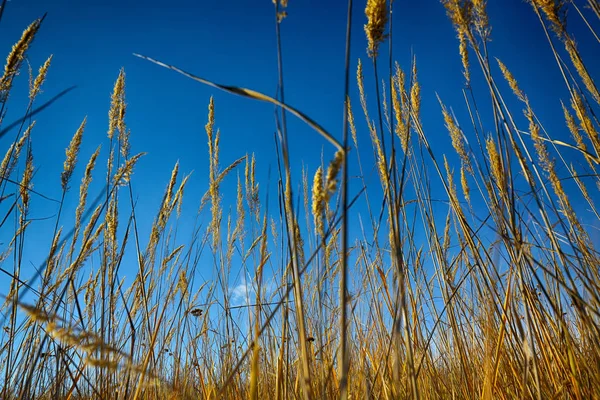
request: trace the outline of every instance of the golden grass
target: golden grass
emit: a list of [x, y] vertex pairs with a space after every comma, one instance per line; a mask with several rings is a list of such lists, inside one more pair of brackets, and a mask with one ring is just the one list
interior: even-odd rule
[[[499, 60], [492, 64], [487, 44], [493, 37], [485, 0], [442, 0], [454, 28], [463, 72], [466, 83], [463, 93], [470, 121], [460, 121], [438, 97], [444, 124], [427, 132], [422, 123], [421, 92], [415, 57], [406, 72], [390, 59], [387, 80], [378, 79], [379, 48], [388, 37], [389, 1], [368, 0], [365, 7], [367, 55], [373, 61], [375, 92], [367, 96], [363, 66], [359, 58], [352, 93], [344, 93], [345, 133], [341, 141], [304, 113], [284, 102], [282, 77], [276, 98], [249, 89], [221, 85], [161, 62], [140, 56], [203, 84], [278, 107], [279, 209], [270, 209], [256, 176], [258, 160], [252, 154], [222, 161], [217, 108], [210, 97], [206, 125], [209, 184], [199, 201], [198, 218], [190, 238], [177, 233], [188, 179], [175, 162], [150, 231], [139, 232], [132, 183], [134, 167], [144, 153], [131, 155], [126, 117], [126, 75], [121, 69], [115, 82], [109, 107], [107, 171], [102, 194], [90, 200], [90, 187], [101, 152], [98, 146], [83, 169], [76, 209], [64, 209], [79, 162], [86, 119], [66, 146], [59, 211], [39, 281], [23, 277], [24, 245], [36, 223], [28, 219], [35, 182], [35, 152], [30, 135], [36, 121], [18, 131], [0, 165], [0, 227], [7, 230], [9, 217], [16, 221], [12, 238], [0, 256], [9, 291], [1, 307], [4, 324], [0, 333], [0, 399], [56, 399], [225, 399], [402, 398], [425, 399], [600, 399], [600, 257], [590, 229], [600, 218], [596, 205], [600, 151], [597, 86], [566, 24], [565, 11], [572, 6], [587, 29], [597, 38], [586, 11], [574, 3], [555, 0], [529, 0], [560, 69], [569, 98], [556, 100], [556, 112], [565, 117], [562, 126], [545, 127], [512, 72]], [[302, 183], [292, 180], [285, 118], [288, 113], [304, 121], [332, 145], [319, 168], [302, 170]], [[6, 106], [14, 79], [42, 23], [39, 19], [30, 25], [10, 53], [0, 83], [0, 107]], [[30, 80], [28, 114], [41, 91], [51, 64], [51, 55]], [[232, 292], [238, 265], [246, 279], [248, 305], [234, 305]], [[446, 126], [454, 154], [444, 154], [432, 140]], [[471, 85], [475, 66], [481, 68], [486, 90], [476, 93]], [[274, 0], [276, 25], [285, 23], [287, 1]], [[127, 284], [120, 269], [125, 260], [136, 260], [135, 275]], [[366, 129], [357, 122], [350, 98], [358, 95]], [[237, 172], [236, 194], [222, 192], [221, 184]], [[349, 180], [347, 163], [357, 163], [359, 179]], [[63, 227], [62, 214], [74, 211], [73, 227]], [[372, 168], [363, 170], [363, 157], [370, 151], [374, 158]], [[223, 196], [235, 196], [234, 210], [224, 208]], [[24, 292], [34, 299], [34, 305], [21, 301]], [[564, 52], [553, 46], [556, 38], [564, 45]], [[304, 202], [304, 217], [295, 201]], [[596, 1], [587, 4], [598, 14]], [[354, 148], [349, 153], [348, 131]]]

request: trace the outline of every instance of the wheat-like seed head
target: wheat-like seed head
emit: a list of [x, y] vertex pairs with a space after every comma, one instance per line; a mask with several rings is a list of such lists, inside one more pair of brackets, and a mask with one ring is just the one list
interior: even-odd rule
[[315, 233], [322, 238], [324, 235], [324, 225], [323, 218], [324, 206], [324, 202], [325, 194], [323, 184], [323, 172], [322, 167], [319, 166], [315, 174], [313, 179], [312, 192], [312, 211], [315, 227]]
[[[116, 251], [117, 241], [118, 215], [118, 210], [116, 196], [111, 196], [105, 215], [105, 225], [106, 229], [104, 237], [107, 250], [108, 254], [104, 254], [107, 256], [115, 256], [110, 252]], [[110, 274], [110, 268], [109, 269], [109, 276]]]
[[58, 279], [57, 284], [64, 282], [64, 280], [75, 275], [77, 271], [84, 263], [86, 259], [90, 256], [94, 249], [94, 244], [105, 228], [105, 223], [103, 222], [93, 231], [94, 227], [98, 221], [102, 208], [100, 204], [95, 210], [84, 230], [83, 235], [83, 243], [81, 246], [80, 252], [76, 259], [66, 268]]
[[454, 182], [452, 169], [451, 170], [446, 157], [445, 154], [443, 157], [444, 161], [444, 165], [446, 170], [448, 183], [449, 194], [451, 203], [458, 205], [457, 199], [456, 186]]
[[415, 117], [419, 120], [420, 110], [421, 98], [420, 94], [421, 90], [420, 85], [417, 78], [417, 73], [416, 60], [413, 64], [412, 74], [413, 76], [413, 82], [410, 93], [410, 103]]
[[44, 309], [35, 307], [31, 305], [23, 303], [18, 303], [19, 307], [27, 314], [32, 321], [39, 323], [45, 323], [56, 320], [61, 320], [57, 315], [47, 313]]
[[213, 241], [213, 247], [216, 249], [220, 239], [220, 231], [219, 227], [222, 214], [220, 206], [220, 200], [218, 176], [219, 176], [219, 141], [220, 133], [218, 129], [215, 135], [214, 128], [215, 121], [214, 112], [214, 100], [211, 95], [208, 108], [208, 120], [205, 129], [208, 141], [209, 159], [209, 190], [211, 202], [211, 213], [212, 217], [209, 229], [212, 235]]
[[210, 166], [211, 168], [209, 172], [211, 181], [214, 181], [216, 178], [216, 173], [213, 169], [214, 147], [213, 139], [214, 133], [214, 122], [215, 124], [214, 115], [214, 100], [212, 95], [209, 100], [208, 113], [208, 119], [205, 128], [208, 140], [208, 146]]
[[395, 66], [395, 74], [392, 81], [392, 101], [396, 121], [395, 132], [400, 140], [402, 149], [405, 153], [408, 151], [409, 135], [409, 130], [408, 119], [406, 115], [406, 98], [407, 96], [404, 84], [405, 76], [404, 72], [396, 61]]
[[358, 148], [357, 138], [357, 134], [354, 117], [352, 110], [350, 99], [351, 98], [347, 97], [346, 102], [347, 111], [348, 117], [348, 122], [351, 134], [355, 147], [356, 148]]
[[467, 86], [471, 85], [470, 84], [470, 66], [468, 48], [466, 35], [463, 33], [459, 33], [459, 52], [463, 66], [463, 73]]
[[438, 101], [440, 102], [442, 108], [442, 112], [446, 127], [450, 134], [452, 145], [455, 150], [459, 156], [463, 165], [469, 173], [473, 173], [470, 160], [466, 150], [462, 132], [456, 124], [454, 118], [450, 114], [444, 105], [438, 97]]
[[163, 232], [174, 208], [174, 202], [172, 204], [173, 192], [176, 182], [179, 169], [179, 163], [177, 162], [172, 171], [171, 177], [161, 204], [158, 215], [151, 228], [150, 239], [147, 248], [152, 256], [154, 255], [154, 251], [159, 241], [161, 233]]
[[279, 236], [278, 234], [277, 225], [275, 220], [272, 216], [270, 222], [270, 224], [271, 233], [273, 240], [273, 244], [274, 242], [276, 246], [277, 245]]
[[340, 150], [335, 153], [334, 159], [331, 162], [328, 167], [327, 172], [325, 183], [325, 202], [327, 202], [332, 194], [336, 192], [337, 186], [337, 176], [341, 168], [344, 155], [342, 151]]
[[170, 179], [165, 195], [164, 204], [170, 206], [171, 201], [173, 197], [174, 189], [176, 183], [179, 170], [179, 161], [177, 161], [172, 171]]
[[178, 219], [179, 218], [181, 214], [181, 210], [183, 201], [183, 196], [184, 190], [189, 179], [191, 175], [192, 174], [189, 174], [185, 176], [175, 194], [173, 197], [173, 199], [171, 207], [172, 208], [176, 209], [176, 213]]
[[79, 201], [75, 213], [75, 221], [73, 238], [70, 250], [69, 251], [69, 257], [73, 253], [75, 242], [77, 239], [81, 225], [81, 219], [86, 205], [89, 186], [92, 180], [92, 173], [101, 148], [99, 145], [96, 150], [92, 155], [87, 163], [80, 187], [79, 196]]
[[532, 110], [529, 106], [524, 112], [526, 117], [529, 122], [529, 129], [531, 137], [534, 143], [534, 146], [536, 150], [540, 164], [545, 171], [549, 172], [554, 169], [554, 163], [550, 159], [549, 154], [543, 141], [540, 135], [540, 129], [539, 125], [535, 122], [534, 115]]
[[139, 159], [147, 153], [138, 153], [127, 160], [117, 171], [114, 175], [113, 179], [114, 185], [126, 185], [129, 181], [133, 172], [133, 169]]
[[93, 320], [94, 308], [96, 301], [96, 290], [98, 285], [100, 270], [99, 270], [94, 274], [93, 270], [90, 272], [90, 276], [87, 286], [86, 284], [86, 289], [84, 297], [85, 306], [85, 310], [88, 317], [90, 321]]
[[87, 116], [82, 122], [70, 142], [69, 146], [66, 150], [66, 159], [64, 163], [63, 171], [61, 175], [61, 185], [64, 192], [68, 189], [68, 185], [71, 178], [77, 162], [77, 158], [82, 141], [82, 138], [86, 123]]
[[33, 121], [18, 141], [10, 146], [0, 166], [0, 173], [3, 173], [0, 176], [2, 180], [8, 178], [12, 173], [17, 163], [21, 153], [23, 147], [30, 136], [31, 131], [35, 124], [35, 121]]
[[528, 99], [519, 87], [516, 80], [512, 74], [505, 65], [498, 59], [496, 59], [497, 62], [505, 79], [509, 85], [513, 92], [519, 99], [525, 103], [528, 103]]
[[470, 189], [468, 184], [467, 177], [465, 171], [465, 167], [461, 165], [461, 185], [463, 192], [465, 198], [468, 203], [470, 203]]
[[[450, 229], [451, 227], [451, 213], [449, 212], [446, 218], [444, 229], [442, 243], [442, 247], [441, 249], [445, 256], [450, 249], [451, 239]], [[451, 172], [448, 165], [447, 165], [445, 157], [444, 157], [446, 172], [449, 177], [449, 181], [451, 181]]]
[[[468, 44], [470, 37], [471, 27], [474, 23], [484, 40], [487, 40], [487, 36], [489, 32], [489, 25], [487, 19], [487, 14], [485, 10], [485, 0], [441, 0], [446, 9], [447, 13], [455, 28], [459, 41], [459, 52], [463, 66], [463, 74], [465, 78], [467, 86], [470, 85], [470, 66], [468, 50]], [[475, 13], [473, 10], [475, 7]]]
[[277, 3], [281, 6], [279, 7], [286, 8], [288, 5], [288, 0], [272, 0], [273, 4], [277, 4]]
[[551, 22], [552, 29], [560, 36], [564, 34], [566, 30], [566, 25], [565, 4], [564, 0], [530, 0], [532, 6], [537, 7], [542, 10], [547, 19]]
[[186, 272], [183, 268], [180, 272], [179, 277], [177, 284], [176, 291], [180, 292], [182, 297], [185, 298], [189, 293], [189, 283], [187, 277]]
[[[324, 266], [327, 268], [331, 266], [333, 261], [332, 258], [333, 250], [335, 250], [337, 245], [339, 236], [340, 228], [330, 230], [330, 237], [325, 247], [325, 253], [324, 257], [326, 265]], [[339, 271], [339, 267], [340, 263], [337, 263], [337, 267], [332, 274], [332, 278], [334, 278], [337, 271]]]
[[487, 16], [486, 6], [487, 0], [471, 0], [473, 5], [474, 14], [475, 18], [474, 23], [477, 29], [482, 35], [485, 39], [489, 34], [490, 29], [488, 15]]
[[581, 97], [578, 92], [573, 92], [571, 102], [572, 107], [579, 121], [581, 129], [585, 132], [592, 144], [596, 153], [596, 155], [600, 155], [600, 138], [598, 134], [588, 113], [588, 111]]
[[124, 70], [121, 69], [114, 86], [111, 98], [111, 105], [109, 111], [109, 121], [108, 138], [112, 139], [116, 130], [119, 128], [123, 128], [122, 120], [125, 110], [124, 96], [125, 84], [125, 79]]
[[30, 198], [29, 193], [33, 186], [32, 181], [34, 169], [33, 162], [33, 155], [31, 145], [29, 145], [27, 156], [25, 169], [23, 175], [20, 185], [19, 190], [21, 197], [24, 210], [27, 210], [29, 206], [29, 202]]
[[586, 88], [592, 96], [596, 103], [600, 105], [600, 93], [588, 71], [584, 64], [580, 54], [574, 42], [570, 37], [566, 37], [565, 42], [565, 47], [573, 64], [574, 65]]
[[380, 44], [384, 41], [387, 36], [385, 32], [388, 17], [387, 0], [367, 0], [365, 11], [365, 14], [367, 18], [367, 23], [364, 28], [367, 37], [368, 45], [367, 49], [370, 57], [375, 58], [377, 57]]
[[60, 258], [60, 253], [57, 258], [58, 242], [59, 244], [60, 240], [62, 233], [62, 226], [57, 231], [53, 238], [48, 258], [47, 266], [44, 272], [44, 282], [48, 283], [53, 273], [55, 268], [57, 264], [57, 262]]
[[385, 120], [385, 126], [389, 129], [391, 129], [391, 124], [390, 115], [388, 107], [387, 95], [386, 86], [386, 80], [382, 78], [381, 81], [381, 89], [382, 89], [381, 93], [382, 97], [381, 102], [383, 106], [383, 113]]
[[584, 241], [587, 240], [587, 235], [582, 227], [570, 202], [556, 171], [554, 160], [550, 158], [550, 155], [546, 146], [540, 135], [540, 128], [535, 119], [533, 111], [529, 106], [525, 111], [525, 115], [529, 122], [529, 128], [530, 132], [538, 158], [540, 164], [545, 172], [548, 174], [549, 180], [555, 193], [558, 198], [562, 208], [561, 212], [566, 216], [568, 221], [576, 231], [580, 239]]
[[0, 79], [0, 102], [4, 102], [7, 100], [14, 77], [17, 74], [21, 64], [25, 57], [25, 54], [32, 42], [40, 26], [41, 22], [39, 19], [29, 25], [24, 31], [19, 41], [13, 46], [11, 51], [8, 55], [3, 75]]
[[445, 8], [446, 8], [447, 14], [454, 26], [460, 37], [468, 34], [472, 23], [473, 23], [473, 2], [470, 0], [441, 0]]
[[123, 157], [127, 158], [129, 154], [130, 144], [129, 145], [130, 130], [126, 126], [125, 122], [126, 104], [124, 100], [125, 93], [123, 88], [122, 100], [120, 105], [118, 118], [117, 125], [119, 133], [118, 137], [120, 146], [120, 151]]
[[566, 124], [575, 141], [580, 148], [587, 151], [587, 146], [583, 140], [583, 138], [579, 131], [579, 128], [576, 123], [573, 115], [571, 114], [562, 101], [561, 100], [561, 105]]
[[302, 191], [303, 193], [302, 200], [305, 212], [305, 216], [307, 224], [306, 226], [310, 228], [309, 216], [311, 212], [309, 208], [309, 202], [310, 196], [309, 192], [308, 171], [307, 167], [304, 164], [302, 167]]
[[375, 130], [369, 116], [366, 100], [366, 96], [364, 86], [364, 77], [362, 63], [359, 58], [357, 68], [357, 83], [359, 91], [361, 106], [370, 131]]
[[486, 141], [486, 146], [488, 157], [490, 163], [491, 173], [501, 194], [506, 196], [507, 192], [505, 182], [504, 171], [502, 166], [502, 162], [499, 154], [497, 151], [496, 145], [492, 137], [488, 137]]
[[[561, 105], [566, 124], [578, 147], [580, 149], [586, 152], [588, 151], [587, 145], [584, 141], [583, 137], [577, 124], [574, 117], [567, 108], [561, 100]], [[590, 166], [590, 167], [594, 168], [594, 161], [588, 154], [584, 154], [586, 160]]]
[[38, 74], [35, 79], [32, 83], [30, 89], [29, 97], [32, 102], [41, 91], [41, 88], [46, 78], [47, 72], [50, 66], [53, 57], [51, 54], [49, 57], [40, 68]]
[[12, 143], [9, 147], [1, 163], [0, 164], [0, 182], [5, 179], [9, 177], [8, 169], [9, 165], [10, 162], [14, 153], [15, 147], [15, 143]]
[[249, 162], [247, 157], [246, 159], [245, 174], [245, 181], [246, 199], [250, 212], [250, 214], [254, 216], [257, 222], [259, 221], [259, 212], [260, 208], [259, 193], [259, 185], [256, 181], [255, 172], [256, 162], [254, 153]]

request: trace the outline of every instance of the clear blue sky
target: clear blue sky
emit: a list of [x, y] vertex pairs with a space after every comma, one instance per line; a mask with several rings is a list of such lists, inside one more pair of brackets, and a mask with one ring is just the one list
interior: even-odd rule
[[[220, 83], [249, 87], [274, 96], [277, 78], [273, 7], [270, 0], [147, 1], [117, 0], [95, 1], [37, 0], [9, 0], [0, 27], [0, 54], [7, 54], [28, 23], [47, 12], [47, 16], [28, 56], [35, 71], [51, 53], [55, 56], [38, 105], [69, 86], [78, 87], [37, 117], [33, 140], [36, 169], [35, 188], [47, 195], [58, 199], [64, 150], [85, 115], [89, 119], [66, 213], [72, 214], [77, 198], [75, 194], [85, 163], [98, 144], [102, 143], [101, 164], [107, 159], [107, 115], [112, 87], [121, 67], [125, 67], [128, 109], [126, 121], [131, 131], [132, 152], [148, 152], [137, 166], [133, 181], [141, 215], [149, 216], [140, 228], [149, 228], [175, 162], [179, 159], [182, 173], [194, 171], [184, 204], [185, 215], [192, 216], [207, 185], [208, 164], [205, 125], [209, 96], [215, 95], [216, 125], [221, 131], [221, 158], [223, 167], [246, 153], [256, 153], [263, 197], [269, 165], [277, 166], [273, 141], [274, 107], [218, 92], [132, 55], [136, 51]], [[287, 102], [305, 112], [340, 139], [344, 76], [345, 1], [289, 0], [288, 16], [281, 25]], [[443, 153], [453, 153], [434, 92], [438, 93], [447, 106], [452, 106], [463, 127], [469, 125], [461, 91], [463, 82], [456, 35], [439, 0], [406, 1], [396, 0], [394, 15], [394, 58], [408, 71], [412, 51], [417, 56], [422, 93], [422, 121], [440, 160]], [[555, 63], [536, 16], [523, 0], [490, 1], [488, 8], [492, 30], [491, 54], [504, 61], [528, 95], [537, 114], [554, 138], [571, 141], [560, 112], [558, 99], [569, 100]], [[311, 177], [319, 163], [323, 145], [329, 160], [333, 148], [310, 129], [289, 118], [292, 163], [299, 175], [301, 162], [308, 164]], [[373, 85], [365, 50], [363, 1], [355, 1], [351, 75], [354, 80], [357, 58], [363, 58], [369, 96], [373, 100]], [[581, 51], [593, 74], [600, 63], [593, 48], [594, 40], [578, 20], [570, 25], [579, 42]], [[18, 79], [10, 101], [6, 124], [17, 118], [25, 108], [27, 76], [24, 72]], [[358, 107], [357, 91], [353, 80], [352, 97], [359, 126], [359, 140], [368, 148], [369, 137]], [[57, 211], [55, 205], [36, 198], [31, 217], [45, 217]], [[488, 101], [478, 67], [473, 65], [473, 80], [481, 102]], [[38, 232], [51, 231], [54, 221], [36, 222]], [[31, 251], [37, 243], [47, 245], [47, 237], [29, 236]], [[6, 149], [14, 136], [13, 132], [0, 140], [0, 146]], [[236, 184], [233, 175], [224, 186], [224, 191]], [[236, 194], [226, 195], [225, 204], [232, 204]], [[40, 256], [33, 251], [31, 261], [39, 264]], [[363, 161], [369, 160], [371, 151], [363, 151]], [[270, 198], [276, 198], [273, 184]], [[65, 216], [66, 227], [71, 216]]]

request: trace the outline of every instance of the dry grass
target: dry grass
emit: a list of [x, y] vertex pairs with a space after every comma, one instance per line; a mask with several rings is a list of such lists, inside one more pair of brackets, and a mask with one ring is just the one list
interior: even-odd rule
[[[449, 159], [430, 143], [433, 134], [422, 126], [420, 87], [415, 60], [405, 71], [390, 59], [386, 79], [380, 81], [380, 46], [393, 38], [388, 19], [391, 5], [387, 1], [369, 0], [365, 9], [367, 52], [376, 74], [366, 77], [359, 59], [356, 84], [347, 89], [343, 137], [340, 141], [309, 117], [285, 103], [282, 58], [278, 60], [280, 84], [276, 99], [248, 89], [217, 84], [166, 64], [141, 56], [214, 88], [278, 106], [279, 210], [269, 210], [255, 176], [256, 159], [247, 155], [221, 167], [218, 107], [210, 98], [206, 126], [210, 179], [197, 214], [207, 214], [208, 227], [197, 222], [190, 238], [176, 235], [188, 175], [182, 178], [176, 163], [150, 232], [139, 232], [130, 179], [142, 154], [131, 155], [126, 120], [126, 78], [122, 70], [115, 81], [109, 112], [107, 173], [103, 192], [92, 200], [88, 192], [100, 154], [100, 147], [87, 161], [79, 189], [79, 203], [75, 210], [62, 209], [76, 174], [85, 128], [84, 119], [67, 148], [61, 182], [60, 210], [46, 260], [36, 280], [21, 275], [24, 243], [34, 233], [28, 216], [35, 180], [35, 152], [29, 135], [35, 124], [20, 127], [0, 166], [0, 227], [7, 232], [9, 219], [16, 221], [12, 239], [1, 251], [2, 271], [8, 290], [1, 309], [0, 356], [0, 398], [81, 399], [220, 398], [310, 399], [314, 398], [513, 399], [600, 399], [600, 257], [588, 228], [600, 218], [595, 204], [600, 156], [597, 86], [565, 22], [565, 9], [574, 8], [572, 23], [583, 23], [597, 39], [591, 19], [600, 16], [597, 0], [587, 0], [595, 15], [579, 4], [554, 0], [529, 0], [556, 60], [571, 98], [556, 100], [557, 113], [565, 116], [565, 125], [547, 130], [507, 65], [490, 61], [487, 44], [493, 35], [484, 0], [442, 0], [457, 34], [458, 53], [464, 68], [464, 107], [471, 119], [461, 123], [439, 97], [441, 113], [455, 153]], [[303, 182], [292, 182], [286, 115], [299, 117], [334, 146], [325, 163], [314, 171], [303, 171]], [[0, 83], [0, 122], [16, 76], [36, 35], [43, 34], [42, 19], [32, 22], [9, 54]], [[230, 289], [234, 263], [253, 279], [246, 286], [253, 304], [234, 306]], [[51, 64], [51, 56], [30, 79], [28, 114], [35, 103]], [[223, 208], [221, 182], [238, 176], [235, 211]], [[136, 277], [126, 286], [119, 269], [127, 254], [137, 261]], [[357, 135], [357, 115], [350, 103], [350, 92], [358, 94], [368, 130]], [[374, 153], [380, 186], [375, 185], [360, 159], [363, 152]], [[472, 68], [480, 68], [488, 92], [477, 93], [471, 88]], [[200, 258], [212, 264], [212, 280], [199, 283], [197, 271]], [[285, 23], [287, 2], [274, 0], [274, 24]], [[356, 163], [360, 172], [358, 187], [348, 185], [348, 163]], [[61, 214], [74, 211], [74, 227], [62, 227]], [[367, 99], [364, 80], [372, 78], [376, 89]], [[442, 188], [445, 199], [434, 199], [432, 185]], [[362, 231], [348, 231], [350, 218], [358, 222]], [[553, 139], [559, 130], [574, 143]], [[484, 125], [482, 115], [496, 124]], [[370, 145], [357, 140], [369, 137]]]

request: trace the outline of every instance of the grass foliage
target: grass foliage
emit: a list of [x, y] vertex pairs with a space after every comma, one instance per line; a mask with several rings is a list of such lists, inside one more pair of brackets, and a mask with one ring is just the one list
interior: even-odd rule
[[[62, 198], [46, 260], [35, 277], [24, 274], [24, 243], [36, 232], [30, 209], [36, 168], [31, 133], [36, 127], [31, 117], [9, 132], [16, 132], [0, 164], [0, 228], [13, 239], [1, 246], [2, 278], [8, 290], [1, 303], [0, 360], [0, 399], [54, 399], [246, 398], [291, 399], [335, 398], [434, 399], [600, 399], [600, 257], [589, 228], [600, 219], [595, 203], [600, 185], [599, 89], [566, 23], [584, 25], [597, 40], [599, 1], [527, 0], [556, 58], [569, 98], [556, 100], [556, 112], [564, 116], [565, 125], [546, 130], [510, 68], [487, 51], [492, 32], [484, 0], [445, 0], [441, 1], [456, 32], [458, 51], [464, 70], [464, 104], [458, 104], [471, 118], [458, 122], [449, 105], [438, 99], [445, 126], [428, 133], [422, 125], [420, 88], [416, 61], [404, 67], [381, 55], [393, 39], [390, 15], [392, 4], [384, 0], [366, 0], [365, 15], [347, 17], [364, 18], [368, 46], [353, 79], [347, 50], [346, 85], [342, 133], [329, 133], [307, 115], [285, 103], [279, 25], [285, 23], [287, 1], [275, 0], [274, 7], [278, 51], [279, 89], [275, 98], [244, 88], [221, 85], [143, 55], [148, 68], [166, 67], [206, 86], [277, 106], [279, 193], [261, 193], [254, 171], [259, 160], [247, 154], [230, 164], [222, 166], [214, 100], [208, 103], [206, 130], [210, 182], [201, 200], [183, 196], [188, 179], [175, 164], [150, 232], [139, 232], [131, 179], [141, 154], [131, 152], [126, 117], [126, 78], [122, 70], [115, 81], [109, 110], [108, 147], [85, 156], [79, 151], [85, 136], [85, 119], [67, 147], [61, 179]], [[316, 171], [291, 171], [286, 118], [300, 118], [333, 145]], [[25, 59], [37, 35], [43, 35], [43, 18], [32, 22], [11, 50], [0, 78], [0, 122], [4, 115], [16, 75], [26, 67]], [[200, 202], [194, 233], [188, 238], [177, 234], [182, 201]], [[34, 111], [48, 70], [52, 68], [52, 56], [31, 77], [27, 116]], [[234, 264], [245, 270], [248, 304], [234, 305], [230, 291]], [[449, 135], [455, 154], [444, 156], [431, 142], [442, 130]], [[135, 276], [126, 282], [120, 269], [127, 256], [135, 263]], [[201, 258], [210, 265], [212, 280], [201, 282], [198, 273]], [[237, 174], [237, 193], [222, 193], [221, 184]], [[95, 197], [89, 192], [92, 179], [104, 182], [104, 189]], [[472, 68], [482, 80], [480, 94], [471, 89]], [[360, 160], [369, 152], [376, 158], [373, 170]], [[63, 207], [69, 197], [80, 199], [74, 210]], [[363, 74], [363, 63], [373, 63], [373, 77]], [[72, 226], [62, 226], [66, 213], [74, 215]], [[231, 196], [232, 211], [223, 206], [223, 196]], [[361, 174], [349, 180], [349, 163]], [[356, 93], [361, 104], [351, 104], [349, 93]], [[106, 174], [97, 173], [98, 164], [106, 164]], [[375, 93], [364, 92], [367, 79]]]

